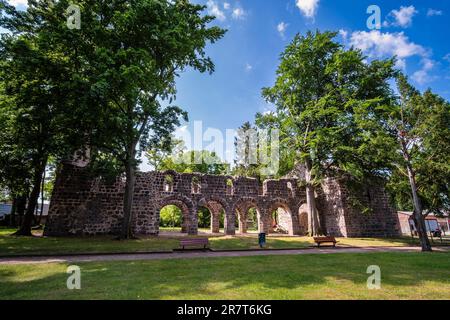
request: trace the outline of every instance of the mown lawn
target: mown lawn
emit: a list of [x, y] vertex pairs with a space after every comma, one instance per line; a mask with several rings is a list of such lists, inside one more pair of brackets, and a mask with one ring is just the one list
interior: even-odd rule
[[[0, 299], [187, 299], [192, 300], [215, 299], [356, 299], [450, 299], [450, 253], [389, 253], [343, 254], [223, 258], [122, 262], [104, 262], [80, 263], [81, 273], [81, 290], [70, 291], [66, 287], [67, 276], [66, 272], [67, 264], [61, 263], [30, 265], [0, 265]], [[378, 265], [381, 269], [381, 290], [368, 290], [366, 269], [369, 265]]]
[[[4, 228], [0, 230], [0, 256], [8, 256], [34, 254], [55, 254], [100, 253], [153, 252], [170, 251], [179, 247], [179, 237], [167, 235], [166, 236], [142, 238], [137, 240], [122, 241], [114, 240], [114, 236], [110, 236], [67, 238], [43, 237], [39, 236], [33, 237], [18, 237], [10, 236], [15, 230]], [[259, 249], [257, 236], [256, 234], [245, 236], [215, 236], [201, 235], [201, 236], [210, 238], [211, 248], [215, 250]], [[413, 242], [410, 237], [395, 239], [368, 239], [356, 238], [350, 239], [340, 238], [337, 246], [346, 247], [353, 246], [357, 247], [378, 246], [408, 246], [417, 244], [417, 242]], [[314, 245], [313, 239], [308, 237], [287, 237], [271, 235], [267, 239], [266, 249], [281, 249], [304, 248]]]

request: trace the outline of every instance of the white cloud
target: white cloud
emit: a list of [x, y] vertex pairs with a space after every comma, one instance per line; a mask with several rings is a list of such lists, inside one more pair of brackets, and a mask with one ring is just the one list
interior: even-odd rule
[[249, 72], [253, 70], [253, 66], [248, 63], [246, 63], [245, 70], [247, 72]]
[[245, 10], [239, 7], [238, 7], [234, 9], [233, 8], [232, 17], [232, 18], [237, 20], [245, 18], [246, 14]]
[[378, 30], [373, 30], [369, 32], [365, 31], [357, 31], [352, 33], [349, 44], [363, 51], [371, 57], [378, 57], [376, 58], [395, 55], [400, 59], [402, 59], [416, 55], [422, 56], [423, 57], [428, 55], [428, 51], [423, 47], [410, 41], [408, 37], [402, 32], [396, 33], [382, 33]]
[[319, 0], [296, 0], [296, 6], [300, 9], [303, 14], [304, 15], [309, 18], [313, 18], [315, 15], [319, 4]]
[[280, 22], [277, 26], [277, 30], [280, 35], [284, 40], [285, 37], [285, 33], [288, 26], [288, 24], [284, 22]]
[[449, 62], [450, 62], [450, 53], [446, 54], [443, 58], [445, 60]]
[[348, 36], [348, 31], [344, 30], [345, 29], [341, 29], [339, 31], [339, 35], [344, 39], [342, 40], [346, 41]]
[[395, 67], [404, 71], [406, 70], [406, 60], [404, 59], [397, 59]]
[[415, 56], [420, 57], [422, 66], [421, 69], [415, 72], [412, 77], [418, 84], [424, 84], [435, 79], [436, 78], [429, 74], [435, 66], [435, 62], [429, 58], [431, 52], [422, 46], [410, 41], [408, 37], [403, 32], [395, 33], [382, 33], [378, 30], [373, 30], [369, 32], [365, 31], [357, 31], [352, 33], [350, 37], [350, 45], [361, 50], [371, 58], [384, 58], [396, 55], [398, 60], [396, 67], [405, 70], [406, 68], [406, 59]]
[[429, 17], [434, 16], [439, 16], [443, 15], [443, 11], [430, 8], [429, 8], [427, 12], [427, 16]]
[[[413, 17], [418, 13], [418, 12], [413, 5], [407, 7], [403, 6], [400, 7], [399, 10], [393, 10], [389, 13], [388, 17], [392, 17], [394, 20], [394, 22], [392, 22], [392, 25], [397, 26], [404, 28], [411, 26]], [[390, 25], [389, 21], [385, 21], [384, 24], [386, 26]]]
[[229, 10], [231, 6], [230, 3], [226, 2], [223, 4], [223, 8], [226, 10]]
[[218, 20], [223, 22], [224, 21], [226, 20], [226, 17], [224, 13], [219, 7], [218, 3], [212, 0], [208, 0], [206, 5], [207, 5], [208, 14], [211, 15], [215, 16]]
[[8, 3], [16, 7], [22, 5], [22, 6], [26, 6], [28, 5], [27, 0], [9, 0]]
[[436, 78], [434, 77], [429, 75], [429, 71], [430, 71], [434, 68], [435, 62], [430, 59], [426, 58], [425, 57], [422, 61], [422, 69], [421, 69], [417, 71], [412, 75], [412, 79], [418, 83], [422, 85], [432, 81]]

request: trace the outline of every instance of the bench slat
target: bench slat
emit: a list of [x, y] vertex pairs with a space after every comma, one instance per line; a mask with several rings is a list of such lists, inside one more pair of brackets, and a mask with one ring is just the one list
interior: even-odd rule
[[333, 243], [334, 248], [335, 247], [337, 242], [339, 242], [333, 237], [314, 237], [314, 240], [320, 248], [320, 244], [323, 243]]
[[180, 246], [184, 248], [184, 247], [195, 246], [204, 246], [205, 249], [208, 245], [209, 247], [209, 240], [206, 238], [199, 238], [197, 239], [184, 239], [180, 240]]

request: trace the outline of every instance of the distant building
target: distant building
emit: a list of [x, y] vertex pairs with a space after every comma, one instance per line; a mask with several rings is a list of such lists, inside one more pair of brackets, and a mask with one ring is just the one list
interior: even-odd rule
[[[430, 232], [442, 231], [446, 235], [450, 235], [450, 220], [448, 216], [444, 217], [437, 217], [431, 214], [426, 217], [425, 222], [428, 234]], [[414, 221], [412, 217], [413, 213], [404, 211], [398, 211], [398, 218], [402, 234], [407, 235], [417, 235], [417, 229], [415, 225]]]
[[12, 207], [12, 205], [7, 203], [1, 203], [0, 206], [0, 220], [1, 220], [5, 219], [6, 215], [10, 214]]
[[[0, 221], [4, 220], [7, 216], [11, 214], [12, 208], [12, 204], [10, 203], [0, 203]], [[42, 216], [41, 223], [45, 223], [46, 219], [48, 215], [49, 207], [49, 201], [44, 201], [43, 212]], [[40, 199], [37, 206], [36, 216], [40, 216], [41, 204]]]

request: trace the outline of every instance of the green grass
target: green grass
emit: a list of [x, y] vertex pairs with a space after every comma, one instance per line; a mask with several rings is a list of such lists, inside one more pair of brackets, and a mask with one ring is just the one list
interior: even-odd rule
[[117, 252], [127, 252], [152, 251], [156, 252], [163, 251], [170, 251], [178, 245], [177, 239], [155, 237], [136, 240], [122, 241], [114, 240], [114, 236], [84, 237], [77, 238], [43, 237], [19, 237], [9, 236], [14, 231], [10, 229], [0, 229], [0, 256], [22, 255], [31, 254], [56, 254], [95, 253], [100, 252], [104, 253]]
[[[450, 299], [450, 253], [389, 253], [343, 254], [223, 258], [122, 262], [95, 262], [78, 264], [81, 268], [81, 290], [73, 291], [66, 289], [67, 276], [66, 272], [67, 264], [61, 263], [30, 265], [0, 265], [0, 299], [187, 299], [191, 300], [214, 299], [369, 299]], [[381, 290], [368, 290], [366, 286], [367, 278], [366, 270], [369, 265], [377, 265], [381, 267]]]
[[[67, 237], [17, 237], [9, 236], [15, 231], [11, 229], [0, 228], [0, 256], [52, 254], [102, 253], [153, 252], [170, 251], [179, 247], [179, 239], [175, 236], [146, 237], [138, 240], [120, 241], [114, 240], [114, 236], [82, 237], [73, 238]], [[200, 235], [210, 239], [211, 249], [218, 250], [259, 249], [258, 245], [257, 236], [254, 234], [245, 236], [216, 236]], [[413, 242], [410, 237], [395, 239], [380, 239], [358, 238], [347, 239], [343, 238], [339, 238], [338, 246], [345, 247], [356, 246], [356, 247], [379, 246], [408, 246], [417, 244], [417, 241]], [[306, 237], [287, 237], [272, 235], [267, 238], [267, 243], [266, 248], [271, 249], [282, 249], [305, 248], [314, 245], [312, 238]]]

